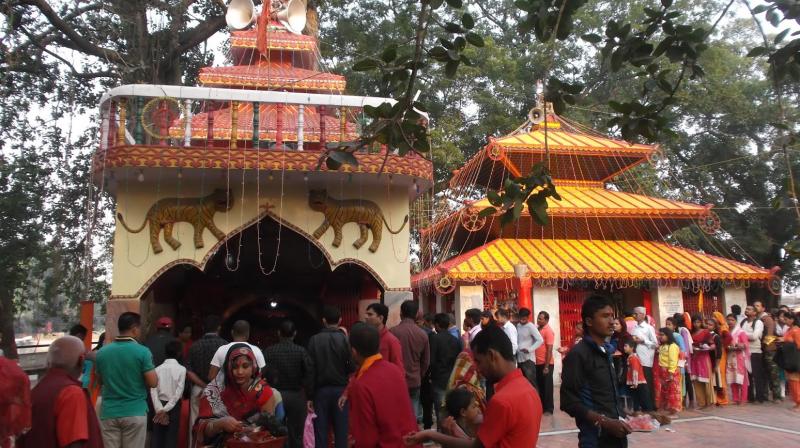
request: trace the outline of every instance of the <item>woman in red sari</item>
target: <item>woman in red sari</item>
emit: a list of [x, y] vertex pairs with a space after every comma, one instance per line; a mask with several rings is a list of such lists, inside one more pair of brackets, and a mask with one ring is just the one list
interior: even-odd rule
[[701, 410], [711, 405], [715, 404], [716, 400], [714, 389], [714, 370], [712, 365], [710, 352], [716, 349], [714, 342], [713, 334], [708, 330], [704, 328], [702, 316], [698, 315], [693, 318], [693, 331], [692, 335], [693, 343], [693, 353], [690, 361], [691, 367], [691, 377], [695, 393], [696, 401]]
[[253, 417], [258, 418], [262, 413], [274, 414], [277, 403], [277, 399], [267, 382], [261, 378], [253, 350], [246, 344], [235, 344], [229, 349], [224, 366], [224, 385], [217, 384], [215, 380], [207, 386], [199, 406], [199, 417], [193, 429], [195, 436], [195, 448], [207, 446], [224, 446], [225, 441], [235, 433], [243, 431]]
[[726, 405], [729, 403], [727, 396], [727, 388], [728, 382], [726, 378], [727, 374], [727, 357], [729, 356], [728, 349], [732, 343], [732, 338], [730, 329], [723, 314], [715, 310], [712, 319], [719, 337], [719, 341], [716, 352], [717, 353], [715, 369], [717, 382], [715, 386], [716, 402], [717, 406]]
[[654, 362], [653, 371], [656, 407], [660, 410], [665, 410], [672, 414], [679, 412], [682, 408], [681, 383], [681, 375], [678, 367], [678, 363], [680, 356], [680, 349], [674, 338], [674, 332], [668, 328], [661, 328], [657, 336], [660, 343], [658, 350], [658, 357], [657, 362]]

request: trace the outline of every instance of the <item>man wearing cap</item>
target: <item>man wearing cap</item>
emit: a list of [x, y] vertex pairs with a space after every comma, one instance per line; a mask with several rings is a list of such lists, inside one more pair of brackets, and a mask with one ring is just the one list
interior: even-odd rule
[[166, 358], [165, 349], [168, 343], [176, 339], [172, 332], [174, 325], [173, 320], [170, 318], [165, 316], [159, 318], [156, 323], [156, 332], [148, 337], [144, 344], [151, 352], [153, 356], [153, 362], [156, 367], [162, 364]]

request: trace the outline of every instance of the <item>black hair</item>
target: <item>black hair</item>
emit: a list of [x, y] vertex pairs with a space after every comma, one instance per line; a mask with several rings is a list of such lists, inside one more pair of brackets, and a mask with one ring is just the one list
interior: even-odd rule
[[662, 327], [664, 328], [659, 329], [659, 332], [664, 334], [667, 338], [667, 345], [672, 344], [676, 344], [673, 331], [666, 327]]
[[427, 322], [433, 322], [434, 320], [434, 314], [432, 313], [427, 313], [423, 315], [423, 320]]
[[361, 356], [365, 358], [376, 354], [379, 352], [380, 340], [379, 332], [375, 327], [361, 323], [356, 323], [351, 329], [349, 337], [349, 341], [352, 348]]
[[124, 333], [129, 331], [132, 329], [141, 325], [141, 317], [138, 313], [132, 312], [123, 312], [118, 319], [118, 333]]
[[182, 353], [182, 343], [176, 339], [171, 339], [165, 346], [165, 359], [179, 359], [179, 357]]
[[75, 324], [70, 328], [68, 333], [70, 336], [74, 336], [79, 338], [80, 339], [84, 339], [88, 333], [88, 331], [86, 327], [81, 324]]
[[676, 328], [685, 327], [684, 314], [680, 313], [675, 313], [672, 317], [673, 320], [675, 324]]
[[449, 416], [451, 416], [455, 419], [458, 419], [461, 415], [461, 411], [469, 407], [475, 399], [474, 394], [466, 388], [460, 387], [450, 390], [445, 397], [445, 408]]
[[327, 305], [323, 307], [322, 312], [322, 318], [326, 321], [328, 325], [336, 325], [340, 322], [341, 318], [341, 314], [340, 310], [336, 307]]
[[386, 325], [388, 321], [389, 308], [385, 305], [381, 303], [376, 302], [368, 305], [366, 310], [371, 310], [375, 312], [379, 316], [383, 317], [383, 324]]
[[279, 328], [279, 335], [282, 337], [289, 338], [294, 336], [296, 332], [295, 325], [293, 321], [287, 319], [282, 322]]
[[416, 319], [419, 309], [419, 305], [415, 301], [411, 300], [405, 300], [401, 305], [401, 310], [400, 308], [402, 318], [407, 318]]
[[433, 320], [436, 327], [444, 329], [448, 329], [450, 325], [450, 319], [448, 315], [444, 313], [439, 313], [434, 316]]
[[584, 323], [586, 319], [593, 318], [596, 313], [600, 310], [607, 307], [613, 307], [611, 301], [607, 298], [603, 296], [597, 295], [592, 295], [585, 299], [581, 309], [581, 322]]
[[781, 311], [781, 314], [785, 316], [785, 318], [790, 320], [792, 321], [789, 325], [789, 326], [793, 325], [797, 325], [800, 324], [800, 313], [796, 313], [789, 311], [784, 311]]
[[221, 324], [221, 320], [219, 316], [215, 315], [209, 315], [205, 317], [203, 323], [203, 327], [204, 333], [213, 333], [217, 332]]
[[529, 309], [525, 308], [520, 308], [518, 312], [518, 316], [521, 318], [524, 317], [528, 317], [531, 315], [531, 311]]
[[507, 319], [509, 318], [509, 314], [508, 311], [502, 308], [501, 308], [496, 311], [496, 315], [499, 319], [499, 317], [503, 317]]
[[245, 320], [238, 320], [234, 322], [231, 331], [232, 335], [240, 337], [249, 337], [250, 329], [250, 324]]
[[631, 338], [626, 338], [623, 344], [627, 346], [629, 346], [634, 350], [636, 349], [637, 343]]
[[545, 321], [549, 322], [550, 316], [548, 312], [546, 311], [541, 311], [537, 314], [537, 318], [539, 316], [544, 316]]
[[103, 347], [106, 336], [106, 334], [107, 333], [103, 332], [99, 335], [97, 344], [93, 350], [94, 351], [96, 351]]
[[677, 323], [674, 317], [668, 317], [665, 319], [665, 323], [668, 322], [672, 322], [670, 323], [674, 324], [672, 325], [677, 327]]
[[731, 312], [736, 316], [741, 315], [742, 311], [740, 305], [736, 304], [732, 305], [731, 306]]
[[477, 325], [480, 323], [481, 317], [481, 310], [480, 310], [476, 308], [470, 308], [472, 309], [467, 309], [465, 312], [465, 317], [469, 319], [473, 324], [473, 325]]
[[512, 361], [514, 360], [512, 345], [510, 340], [503, 330], [496, 326], [491, 325], [482, 329], [474, 338], [470, 345], [473, 352], [484, 355], [491, 349], [497, 351], [505, 360]]

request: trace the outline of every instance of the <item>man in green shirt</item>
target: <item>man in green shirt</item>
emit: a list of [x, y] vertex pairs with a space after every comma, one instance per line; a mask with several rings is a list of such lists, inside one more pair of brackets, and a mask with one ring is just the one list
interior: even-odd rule
[[147, 424], [146, 416], [148, 407], [146, 399], [149, 389], [157, 386], [158, 380], [149, 349], [137, 342], [141, 332], [141, 319], [139, 314], [127, 311], [118, 318], [118, 328], [119, 336], [110, 344], [103, 347], [96, 355], [96, 371], [102, 386], [102, 396], [100, 416], [103, 441], [106, 448], [130, 447], [145, 448]]

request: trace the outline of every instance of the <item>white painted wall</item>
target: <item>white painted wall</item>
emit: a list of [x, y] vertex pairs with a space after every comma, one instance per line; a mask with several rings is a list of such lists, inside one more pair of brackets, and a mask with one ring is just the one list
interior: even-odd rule
[[653, 317], [656, 322], [656, 327], [660, 328], [664, 326], [666, 318], [672, 316], [676, 313], [684, 313], [682, 289], [679, 287], [664, 287], [658, 286], [652, 290], [652, 307]]
[[730, 313], [730, 307], [735, 304], [738, 304], [741, 308], [743, 314], [747, 305], [746, 290], [742, 288], [726, 287], [723, 291], [723, 299], [724, 309], [722, 313], [726, 315]]
[[540, 311], [546, 311], [550, 316], [549, 325], [552, 329], [554, 333], [554, 345], [553, 349], [554, 371], [554, 384], [560, 384], [562, 364], [561, 357], [557, 350], [560, 346], [560, 326], [559, 307], [558, 288], [552, 287], [545, 288], [534, 286], [532, 293], [534, 310], [533, 313], [533, 319], [535, 319]]
[[480, 285], [462, 285], [456, 287], [455, 294], [455, 304], [454, 311], [457, 323], [463, 321], [465, 310], [472, 308], [483, 310], [483, 287]]

